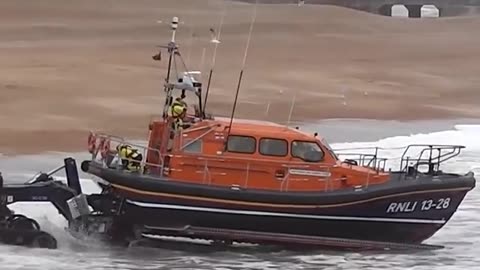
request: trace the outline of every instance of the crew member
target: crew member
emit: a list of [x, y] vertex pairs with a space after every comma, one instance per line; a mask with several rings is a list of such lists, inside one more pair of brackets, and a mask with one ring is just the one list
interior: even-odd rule
[[119, 158], [122, 160], [123, 169], [125, 169], [132, 172], [139, 172], [141, 168], [141, 162], [143, 158], [142, 154], [138, 152], [138, 149], [133, 148], [129, 145], [125, 144], [119, 144], [116, 149], [117, 149]]
[[[181, 116], [173, 119], [173, 129], [176, 131], [180, 131], [184, 128], [188, 127], [189, 126], [185, 124], [183, 119], [185, 118]], [[186, 113], [186, 109], [184, 109], [184, 114]]]
[[176, 98], [171, 107], [171, 113], [173, 120], [173, 126], [172, 126], [175, 131], [179, 131], [185, 127], [184, 120], [186, 116], [187, 110], [187, 103], [183, 100], [186, 96], [182, 94], [182, 96]]
[[182, 90], [182, 92], [180, 98], [177, 98], [177, 100], [183, 104], [186, 108], [188, 107], [187, 104], [186, 100], [185, 102], [186, 94], [184, 93], [185, 91], [186, 90]]
[[173, 102], [171, 106], [171, 111], [172, 117], [181, 117], [187, 109], [187, 103], [181, 97], [177, 97]]

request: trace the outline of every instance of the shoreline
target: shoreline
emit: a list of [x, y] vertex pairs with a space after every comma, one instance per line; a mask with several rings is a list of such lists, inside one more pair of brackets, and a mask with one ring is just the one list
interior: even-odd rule
[[[168, 42], [170, 35], [169, 22], [173, 16], [179, 16], [181, 21], [177, 38], [190, 71], [201, 70], [205, 89], [213, 55], [209, 29], [217, 27], [225, 6], [223, 0], [209, 0], [207, 4], [197, 0], [121, 0], [112, 5], [91, 0], [70, 3], [61, 0], [25, 1], [0, 1], [0, 63], [0, 151], [9, 154], [81, 150], [85, 149], [89, 130], [99, 130], [135, 139], [147, 137], [148, 125], [153, 113], [158, 113], [163, 102], [161, 93], [167, 61], [153, 61], [151, 57], [159, 51], [156, 45]], [[480, 17], [454, 17], [446, 19], [411, 19], [380, 16], [345, 8], [323, 5], [302, 6], [290, 5], [259, 5], [241, 87], [235, 118], [266, 120], [283, 124], [288, 121], [292, 100], [296, 100], [291, 122], [313, 122], [324, 119], [353, 117], [367, 119], [408, 121], [465, 118], [480, 118], [479, 65], [480, 60], [478, 28]], [[221, 43], [218, 47], [207, 110], [210, 114], [230, 116], [250, 26], [252, 6], [231, 2], [222, 28]]]
[[[51, 132], [41, 131], [33, 132], [29, 131], [25, 131], [28, 135], [23, 134], [19, 136], [18, 131], [12, 131], [10, 134], [0, 131], [0, 159], [3, 157], [10, 157], [41, 154], [51, 152], [74, 153], [87, 152], [87, 140], [89, 131], [85, 130], [69, 131], [55, 131]], [[455, 125], [480, 125], [480, 119], [472, 118], [461, 118], [452, 116], [451, 118], [421, 119], [407, 120], [403, 119], [380, 119], [358, 118], [330, 118], [299, 122], [300, 121], [291, 122], [289, 127], [299, 126], [304, 130], [314, 132], [318, 132], [320, 137], [332, 137], [336, 135], [329, 132], [322, 133], [322, 127], [332, 125], [338, 128], [342, 129], [342, 124], [350, 125], [353, 122], [359, 122], [366, 126], [365, 129], [369, 129], [368, 125], [382, 129], [382, 126], [395, 125], [411, 130], [414, 125], [416, 132], [432, 132], [445, 130]], [[138, 131], [136, 135], [128, 132], [125, 133], [120, 132], [113, 134], [124, 138], [128, 141], [148, 141], [148, 135], [141, 136]], [[15, 144], [7, 144], [3, 138], [9, 137], [8, 135], [16, 137], [16, 139], [26, 140], [30, 143], [23, 144], [19, 147]], [[392, 136], [404, 136], [405, 131], [399, 129], [397, 133], [391, 132]], [[51, 138], [63, 138], [52, 142]], [[428, 126], [423, 126], [422, 123], [428, 123]], [[327, 138], [330, 143], [332, 143], [331, 139]], [[339, 142], [335, 139], [333, 143]], [[145, 126], [146, 133], [148, 126]], [[97, 130], [99, 133], [103, 130]]]

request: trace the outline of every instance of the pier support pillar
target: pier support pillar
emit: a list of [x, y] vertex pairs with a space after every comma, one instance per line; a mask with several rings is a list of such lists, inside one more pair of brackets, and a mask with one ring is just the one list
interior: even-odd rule
[[393, 5], [384, 5], [379, 8], [378, 13], [381, 15], [388, 16], [392, 16], [392, 9]]
[[413, 18], [421, 18], [421, 11], [422, 5], [405, 5], [408, 11], [408, 17]]

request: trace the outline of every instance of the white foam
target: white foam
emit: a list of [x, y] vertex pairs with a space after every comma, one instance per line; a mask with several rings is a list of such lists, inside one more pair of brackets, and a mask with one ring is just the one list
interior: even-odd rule
[[[379, 147], [384, 149], [379, 152], [380, 157], [392, 159], [388, 164], [387, 168], [397, 169], [399, 159], [402, 155], [404, 150], [402, 148], [412, 144], [421, 144], [462, 145], [466, 147], [459, 156], [445, 163], [445, 168], [458, 172], [465, 172], [471, 170], [480, 174], [480, 125], [456, 125], [453, 129], [439, 132], [413, 134], [406, 136], [396, 136], [387, 138], [372, 142], [361, 142], [339, 143], [332, 144], [333, 149], [343, 149], [360, 148]], [[359, 153], [365, 152], [364, 148], [357, 151], [347, 151]], [[414, 157], [415, 152], [410, 156]], [[339, 150], [339, 153], [344, 152]]]

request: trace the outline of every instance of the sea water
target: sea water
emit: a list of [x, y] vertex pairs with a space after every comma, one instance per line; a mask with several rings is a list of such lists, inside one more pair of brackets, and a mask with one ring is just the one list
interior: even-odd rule
[[[312, 251], [306, 252], [299, 252], [280, 250], [265, 250], [261, 248], [238, 248], [233, 251], [210, 251], [201, 249], [189, 250], [151, 249], [138, 248], [128, 249], [113, 248], [94, 242], [83, 242], [75, 239], [63, 231], [66, 223], [53, 207], [47, 203], [18, 203], [12, 206], [12, 210], [37, 218], [43, 229], [55, 235], [59, 242], [59, 250], [48, 250], [0, 245], [0, 269], [177, 269], [429, 269], [480, 269], [480, 192], [478, 187], [467, 195], [463, 203], [448, 224], [430, 239], [426, 243], [446, 245], [444, 250], [401, 253], [373, 252], [368, 253]], [[443, 170], [464, 173], [470, 171], [480, 174], [480, 121], [475, 119], [406, 122], [347, 119], [345, 120], [328, 120], [315, 123], [301, 125], [301, 129], [322, 134], [334, 149], [368, 147], [377, 146], [382, 147], [384, 156], [393, 160], [388, 166], [398, 166], [395, 162], [402, 154], [401, 147], [411, 144], [459, 144], [467, 146], [461, 155], [445, 164]], [[0, 156], [0, 169], [8, 181], [18, 182], [26, 180], [38, 171], [47, 171], [61, 165], [65, 156], [73, 156], [79, 163], [90, 156], [86, 153], [45, 153], [47, 154], [13, 157]], [[97, 192], [98, 188], [87, 174], [80, 173], [82, 186], [85, 193]]]

